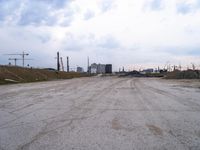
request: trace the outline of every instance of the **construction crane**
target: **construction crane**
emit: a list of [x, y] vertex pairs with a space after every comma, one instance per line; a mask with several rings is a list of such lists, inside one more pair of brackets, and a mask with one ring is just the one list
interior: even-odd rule
[[[14, 54], [5, 54], [8, 55], [18, 55], [22, 56], [22, 60], [21, 58], [22, 62], [22, 66], [24, 67], [24, 64], [25, 56], [28, 56], [29, 54], [24, 52], [24, 51], [20, 54], [21, 53], [16, 54], [18, 53]], [[16, 61], [17, 61], [17, 60], [16, 59]]]
[[7, 60], [14, 60], [15, 64], [16, 67], [17, 64], [17, 60], [20, 60], [17, 58], [10, 58]]
[[[17, 60], [23, 60], [20, 58], [10, 58], [7, 60], [14, 60], [15, 66], [17, 66]], [[23, 59], [26, 60], [34, 60], [32, 59]]]

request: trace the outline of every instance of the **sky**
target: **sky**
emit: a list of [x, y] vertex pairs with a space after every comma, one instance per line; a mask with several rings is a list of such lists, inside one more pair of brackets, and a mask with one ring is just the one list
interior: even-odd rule
[[[15, 63], [8, 58], [20, 58], [21, 56], [14, 55], [10, 56], [4, 54], [13, 54], [25, 52], [30, 54], [24, 57], [31, 60], [26, 60], [24, 64], [39, 68], [48, 67], [56, 68], [56, 54], [59, 50], [66, 70], [66, 56], [69, 56], [70, 62], [70, 68], [83, 67], [86, 71], [88, 55], [91, 63], [113, 64], [113, 70], [118, 70], [123, 67], [127, 70], [163, 67], [167, 64], [176, 65], [181, 65], [184, 67], [192, 67], [192, 62], [196, 67], [200, 68], [200, 0], [0, 0], [0, 64], [6, 65], [10, 62], [13, 64]], [[18, 66], [22, 64], [22, 61], [17, 61]]]

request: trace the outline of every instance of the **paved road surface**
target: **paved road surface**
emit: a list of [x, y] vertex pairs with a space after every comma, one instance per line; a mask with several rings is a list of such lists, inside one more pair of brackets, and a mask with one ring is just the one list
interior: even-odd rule
[[0, 150], [73, 150], [116, 150], [120, 149], [125, 150], [167, 150], [200, 150], [200, 82], [163, 80], [164, 79], [130, 78], [104, 77], [94, 77], [92, 78], [84, 78], [59, 81], [10, 85], [0, 86]]

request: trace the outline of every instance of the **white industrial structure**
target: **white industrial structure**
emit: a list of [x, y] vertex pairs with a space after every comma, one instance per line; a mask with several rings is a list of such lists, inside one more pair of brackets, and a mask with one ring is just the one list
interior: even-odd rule
[[90, 68], [90, 72], [93, 74], [104, 74], [105, 73], [105, 69], [106, 65], [104, 64], [98, 64], [94, 63], [92, 64], [91, 64]]
[[77, 66], [77, 72], [79, 73], [83, 73], [84, 71], [85, 70], [81, 67]]

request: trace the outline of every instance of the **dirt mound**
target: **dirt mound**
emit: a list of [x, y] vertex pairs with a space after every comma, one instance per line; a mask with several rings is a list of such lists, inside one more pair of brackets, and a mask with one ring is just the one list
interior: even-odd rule
[[189, 70], [183, 71], [175, 70], [175, 71], [167, 73], [166, 78], [169, 79], [200, 79], [200, 70]]
[[14, 82], [13, 83], [34, 82], [39, 81], [45, 81], [59, 79], [67, 79], [71, 78], [78, 77], [86, 76], [86, 74], [82, 74], [74, 72], [68, 72], [70, 73], [59, 71], [59, 72], [54, 70], [40, 69], [26, 68], [10, 66], [0, 66], [0, 84], [10, 83]]

